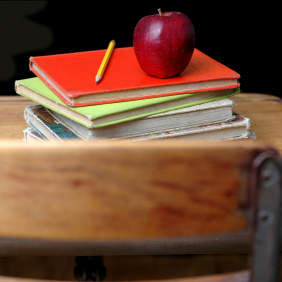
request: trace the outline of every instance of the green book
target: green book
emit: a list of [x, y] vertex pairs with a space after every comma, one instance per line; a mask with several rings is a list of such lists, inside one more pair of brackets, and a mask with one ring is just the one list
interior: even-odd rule
[[89, 128], [98, 128], [138, 119], [152, 115], [166, 112], [218, 100], [232, 96], [240, 92], [239, 88], [228, 89], [206, 92], [201, 92], [154, 98], [124, 102], [89, 106], [79, 107], [68, 107], [37, 77], [19, 80], [15, 81], [15, 90], [17, 94], [26, 97], [39, 104], [72, 120]]

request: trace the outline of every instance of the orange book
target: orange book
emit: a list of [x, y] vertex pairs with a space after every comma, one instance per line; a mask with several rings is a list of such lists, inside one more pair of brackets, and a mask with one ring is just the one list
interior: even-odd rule
[[184, 72], [174, 77], [162, 79], [150, 76], [143, 72], [139, 65], [132, 46], [124, 48], [115, 48], [101, 82], [97, 84], [95, 78], [106, 50], [101, 50], [31, 57], [30, 58], [30, 70], [37, 76], [67, 105], [72, 107], [111, 103], [176, 95], [187, 93], [194, 93], [238, 88], [240, 75], [226, 66], [213, 59], [195, 48], [191, 61]]

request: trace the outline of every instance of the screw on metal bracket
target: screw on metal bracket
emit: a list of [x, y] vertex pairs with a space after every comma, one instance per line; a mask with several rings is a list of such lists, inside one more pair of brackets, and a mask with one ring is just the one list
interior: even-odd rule
[[105, 279], [106, 275], [106, 269], [103, 263], [103, 257], [101, 256], [78, 256], [75, 258], [74, 277], [79, 281], [102, 281]]
[[274, 219], [274, 217], [273, 213], [270, 212], [266, 210], [261, 210], [258, 215], [258, 216], [260, 223], [258, 224], [262, 224], [264, 226], [268, 225], [272, 223]]

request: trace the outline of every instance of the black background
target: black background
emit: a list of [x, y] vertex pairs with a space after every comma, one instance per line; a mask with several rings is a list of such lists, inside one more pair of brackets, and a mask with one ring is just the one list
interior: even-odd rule
[[[237, 1], [222, 2], [208, 1], [176, 1], [154, 2], [134, 1], [117, 2], [106, 1], [102, 2], [92, 1], [0, 1], [0, 47], [2, 64], [0, 66], [2, 77], [0, 76], [1, 95], [15, 95], [14, 88], [14, 80], [34, 77], [28, 66], [29, 57], [32, 56], [84, 51], [107, 48], [110, 39], [116, 39], [116, 47], [123, 47], [132, 46], [132, 40], [134, 29], [139, 20], [144, 16], [157, 13], [158, 7], [165, 11], [178, 11], [186, 14], [194, 24], [196, 36], [196, 48], [241, 74], [241, 92], [266, 93], [282, 97], [279, 87], [280, 57], [278, 48], [279, 30], [280, 25], [277, 5], [269, 3]], [[39, 29], [34, 30], [29, 28], [32, 23]], [[15, 67], [11, 72], [11, 65]]]

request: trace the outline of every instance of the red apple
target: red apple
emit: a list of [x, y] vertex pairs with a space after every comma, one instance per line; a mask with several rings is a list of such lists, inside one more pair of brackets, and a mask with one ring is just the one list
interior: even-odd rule
[[185, 70], [193, 54], [195, 42], [195, 34], [194, 27], [190, 19], [185, 14], [178, 12], [163, 12], [159, 9], [159, 14], [151, 15], [143, 17], [136, 25], [133, 36], [133, 45], [136, 57], [142, 70], [148, 74], [154, 76], [161, 78], [165, 78], [174, 76]]

